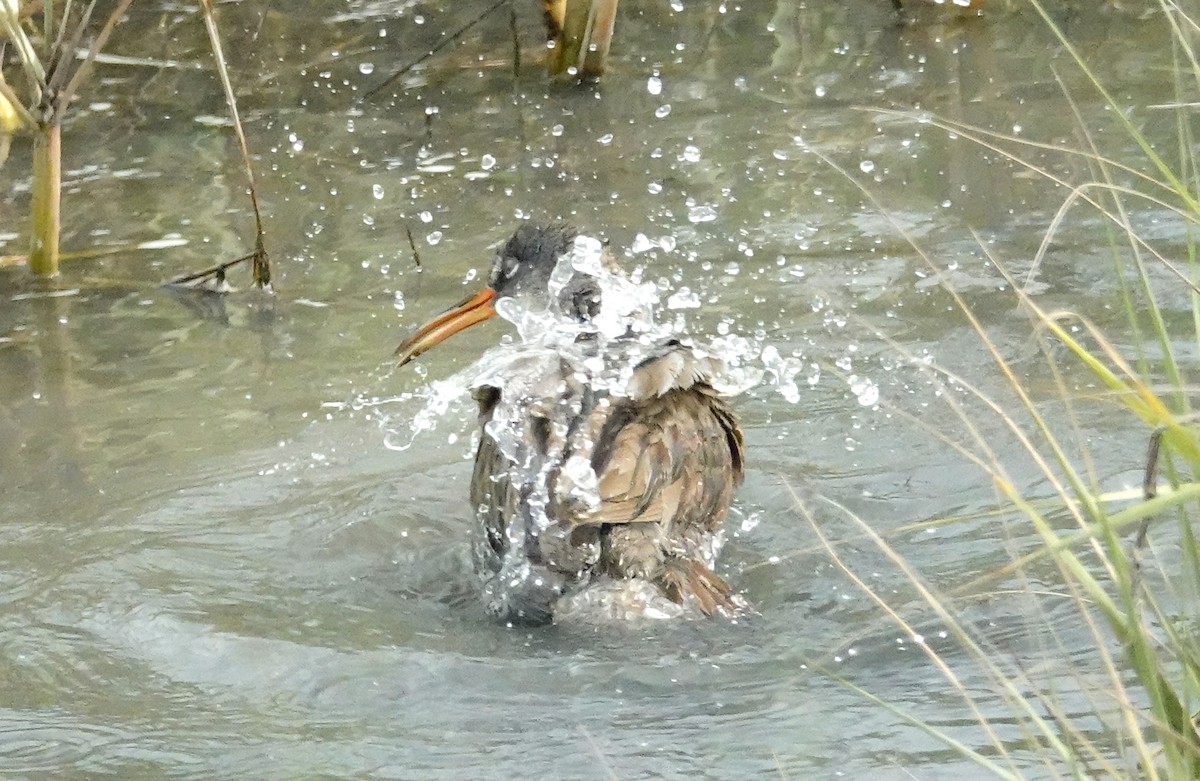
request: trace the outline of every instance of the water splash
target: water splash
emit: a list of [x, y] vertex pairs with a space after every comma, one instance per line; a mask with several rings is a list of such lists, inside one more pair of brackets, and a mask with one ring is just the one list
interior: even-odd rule
[[[444, 380], [432, 381], [409, 398], [422, 406], [397, 426], [395, 415], [387, 425], [387, 447], [406, 449], [450, 412], [461, 409], [468, 394], [494, 401], [484, 432], [510, 464], [505, 474], [493, 477], [493, 489], [519, 498], [519, 507], [505, 527], [503, 545], [481, 533], [474, 548], [487, 602], [496, 613], [510, 615], [523, 606], [550, 603], [586, 583], [588, 570], [599, 558], [599, 545], [568, 538], [572, 532], [552, 519], [566, 515], [583, 516], [601, 506], [599, 480], [590, 462], [600, 430], [590, 430], [588, 421], [620, 399], [648, 398], [702, 381], [724, 395], [737, 395], [767, 382], [793, 404], [801, 399], [796, 377], [807, 365], [798, 357], [785, 357], [775, 346], [766, 344], [766, 332], [749, 337], [727, 331], [705, 343], [685, 338], [686, 314], [700, 298], [685, 287], [675, 292], [616, 269], [599, 240], [580, 236], [551, 270], [547, 297], [508, 296], [495, 301], [496, 313], [515, 326], [519, 338], [489, 349], [474, 363]], [[601, 308], [589, 319], [582, 319], [566, 304], [582, 274], [594, 279], [600, 290]], [[651, 612], [672, 613], [655, 600], [633, 599]], [[716, 534], [705, 557], [712, 561], [722, 539]], [[659, 310], [670, 312], [660, 321]]]

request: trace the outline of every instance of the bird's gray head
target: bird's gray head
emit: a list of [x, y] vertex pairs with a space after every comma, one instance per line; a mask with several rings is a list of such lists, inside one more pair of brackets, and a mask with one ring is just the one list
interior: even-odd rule
[[[590, 322], [600, 313], [601, 285], [596, 275], [580, 269], [574, 257], [578, 234], [573, 228], [560, 223], [544, 225], [527, 223], [520, 226], [496, 256], [488, 285], [450, 309], [427, 322], [402, 342], [396, 350], [400, 367], [440, 343], [450, 336], [498, 314], [496, 305], [507, 299], [520, 302], [516, 308], [524, 313], [546, 311], [582, 323]], [[515, 322], [511, 312], [504, 317]]]
[[581, 271], [575, 271], [556, 293], [552, 288], [552, 278], [561, 258], [572, 253], [578, 233], [573, 227], [560, 223], [543, 224], [525, 223], [519, 227], [498, 253], [491, 274], [489, 285], [496, 293], [497, 298], [527, 298], [533, 300], [543, 300], [554, 294], [554, 299], [545, 303], [553, 305], [564, 315], [582, 321], [589, 320], [599, 312], [601, 288], [595, 277]]

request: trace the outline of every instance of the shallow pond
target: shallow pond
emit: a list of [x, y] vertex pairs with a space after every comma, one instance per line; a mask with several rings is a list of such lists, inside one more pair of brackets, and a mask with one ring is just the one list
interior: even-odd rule
[[[65, 249], [82, 251], [151, 242], [181, 245], [71, 261], [52, 292], [13, 267], [0, 274], [0, 774], [10, 778], [979, 778], [983, 771], [827, 674], [831, 670], [977, 749], [991, 744], [921, 645], [945, 655], [1011, 755], [1003, 760], [1034, 778], [1056, 774], [1028, 745], [1025, 725], [929, 614], [911, 611], [919, 638], [897, 628], [832, 561], [807, 514], [853, 570], [898, 605], [916, 605], [913, 585], [839, 505], [887, 538], [933, 589], [969, 599], [959, 614], [999, 660], [1053, 681], [1062, 710], [1085, 715], [1097, 706], [1084, 678], [1092, 641], [1067, 600], [1029, 596], [1026, 580], [995, 580], [965, 595], [960, 588], [1036, 543], [1032, 530], [1000, 513], [988, 476], [921, 426], [969, 440], [922, 361], [937, 361], [1003, 401], [1006, 382], [911, 240], [933, 259], [1052, 416], [1056, 391], [1014, 294], [980, 246], [987, 246], [1049, 309], [1069, 307], [1122, 331], [1109, 237], [1096, 217], [1074, 209], [1039, 266], [1030, 262], [1067, 193], [994, 151], [917, 118], [936, 116], [1031, 140], [1084, 149], [1086, 125], [1111, 155], [1134, 151], [1032, 9], [998, 0], [978, 19], [922, 6], [902, 25], [886, 0], [623, 3], [611, 71], [597, 87], [550, 85], [540, 67], [541, 13], [533, 2], [514, 3], [520, 59], [514, 75], [512, 21], [504, 8], [366, 100], [361, 95], [478, 16], [486, 4], [309, 0], [287, 5], [227, 4], [218, 8], [259, 177], [278, 296], [237, 293], [221, 301], [170, 292], [156, 283], [247, 252], [253, 239], [242, 176], [199, 16], [190, 5], [138, 4], [108, 49], [129, 59], [103, 62], [65, 129]], [[478, 604], [468, 551], [472, 409], [462, 404], [414, 439], [407, 425], [428, 383], [468, 364], [506, 331], [500, 322], [474, 330], [401, 371], [388, 359], [404, 331], [478, 286], [495, 246], [523, 219], [559, 217], [608, 238], [625, 264], [660, 284], [697, 335], [742, 334], [775, 363], [766, 383], [737, 399], [750, 464], [720, 569], [762, 614], [746, 621], [571, 624], [533, 630], [496, 625]], [[1174, 127], [1170, 44], [1162, 16], [1110, 3], [1062, 3], [1055, 18], [1146, 132], [1168, 146]], [[1097, 408], [1075, 420], [1106, 485], [1138, 485], [1145, 432]], [[0, 187], [0, 254], [24, 251], [28, 142], [17, 138]], [[974, 423], [1021, 487], [1036, 495], [1040, 477], [1000, 419], [980, 413]], [[1030, 147], [1027, 157], [1071, 182], [1091, 178], [1084, 160]], [[1183, 246], [1186, 231], [1166, 213], [1135, 216], [1161, 244]], [[1183, 295], [1167, 312], [1190, 318]]]

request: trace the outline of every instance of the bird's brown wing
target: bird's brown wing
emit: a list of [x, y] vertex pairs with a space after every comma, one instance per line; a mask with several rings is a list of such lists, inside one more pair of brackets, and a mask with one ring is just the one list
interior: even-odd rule
[[718, 529], [743, 474], [742, 436], [733, 412], [708, 384], [720, 363], [675, 339], [660, 345], [654, 356], [637, 364], [629, 381], [627, 397], [612, 397], [592, 411], [586, 433], [594, 442], [590, 461], [599, 483], [600, 507], [575, 522], [610, 524], [655, 522], [661, 525], [665, 534], [675, 536]]
[[[543, 562], [551, 572], [573, 581], [592, 569], [616, 578], [645, 578], [657, 584], [666, 596], [680, 603], [690, 596], [704, 613], [739, 611], [737, 599], [724, 581], [709, 569], [712, 536], [720, 527], [744, 474], [742, 436], [732, 410], [705, 381], [707, 374], [680, 345], [667, 344], [657, 357], [635, 369], [630, 395], [590, 398], [563, 440], [548, 420], [544, 428], [530, 424], [528, 445], [536, 456], [554, 450], [562, 457], [586, 455], [597, 478], [598, 506], [571, 498], [568, 479], [561, 473], [551, 475], [549, 514], [559, 525], [541, 532], [534, 546], [522, 552], [532, 562]], [[475, 549], [482, 570], [497, 572], [504, 557], [516, 552], [507, 549], [515, 539], [507, 525], [523, 517], [521, 491], [508, 479], [513, 466], [486, 433], [481, 440], [471, 487], [471, 499], [478, 512], [485, 533]], [[483, 388], [479, 394], [481, 418], [487, 421], [499, 399], [499, 391]]]
[[577, 523], [600, 524], [658, 523], [668, 537], [689, 536], [694, 532], [710, 533], [718, 528], [743, 477], [742, 436], [732, 412], [710, 387], [697, 384], [648, 399], [621, 399], [608, 410], [592, 456], [592, 466], [598, 477], [600, 507], [573, 520]]
[[713, 536], [725, 518], [735, 490], [743, 480], [742, 438], [732, 411], [707, 385], [694, 385], [688, 388], [677, 388], [653, 399], [623, 400], [612, 409], [601, 430], [593, 456], [593, 467], [598, 477], [600, 506], [573, 519], [578, 523], [601, 525], [601, 553], [598, 570], [614, 578], [645, 578], [656, 584], [670, 600], [681, 603], [690, 599], [705, 615], [720, 611], [735, 616], [745, 607], [726, 582], [710, 569]]

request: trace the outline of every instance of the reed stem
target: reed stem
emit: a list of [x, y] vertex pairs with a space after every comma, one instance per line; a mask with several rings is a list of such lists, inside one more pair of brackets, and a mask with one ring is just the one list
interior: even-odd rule
[[61, 218], [61, 125], [54, 123], [41, 125], [35, 137], [32, 166], [33, 180], [31, 213], [32, 227], [32, 243], [28, 267], [36, 274], [45, 277], [56, 277], [59, 272], [59, 238]]

